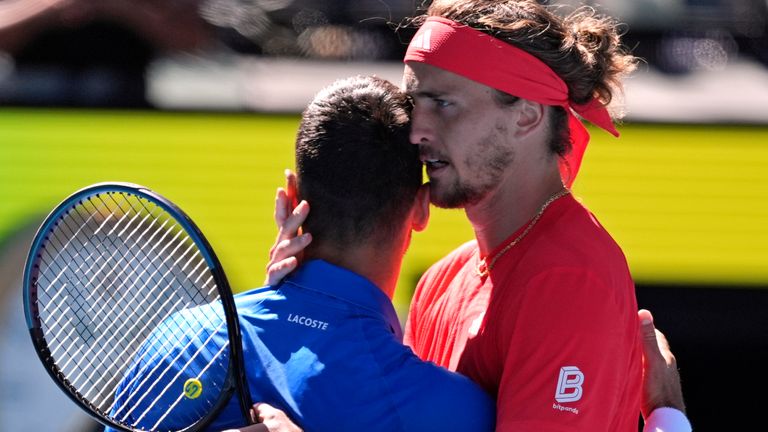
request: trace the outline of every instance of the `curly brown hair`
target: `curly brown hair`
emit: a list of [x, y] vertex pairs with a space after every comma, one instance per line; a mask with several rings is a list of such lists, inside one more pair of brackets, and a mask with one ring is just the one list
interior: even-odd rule
[[[616, 94], [622, 93], [622, 79], [635, 69], [638, 60], [621, 45], [618, 23], [610, 17], [599, 15], [590, 7], [581, 7], [564, 17], [555, 13], [555, 9], [532, 0], [434, 0], [424, 15], [415, 18], [411, 23], [419, 25], [429, 16], [440, 16], [466, 25], [486, 33], [526, 51], [540, 59], [561, 77], [568, 87], [570, 100], [576, 104], [584, 104], [595, 98], [607, 106]], [[555, 107], [551, 111], [552, 136], [550, 142], [552, 151], [562, 156], [570, 150], [569, 132], [566, 113], [563, 108]], [[499, 92], [497, 99], [502, 104], [513, 104], [518, 97]]]

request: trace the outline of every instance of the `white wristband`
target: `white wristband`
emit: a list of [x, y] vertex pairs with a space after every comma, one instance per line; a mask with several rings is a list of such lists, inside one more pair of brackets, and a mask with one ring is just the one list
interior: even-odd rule
[[678, 409], [666, 407], [654, 409], [646, 420], [643, 432], [692, 432], [692, 427], [686, 416]]

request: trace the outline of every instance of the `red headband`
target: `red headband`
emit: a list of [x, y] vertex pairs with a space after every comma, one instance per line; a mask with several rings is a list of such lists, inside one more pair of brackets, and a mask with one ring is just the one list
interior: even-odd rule
[[618, 137], [618, 133], [606, 108], [596, 98], [583, 105], [578, 105], [569, 100], [567, 85], [553, 70], [540, 60], [525, 51], [468, 26], [440, 17], [431, 16], [427, 18], [412, 40], [405, 55], [404, 62], [418, 62], [432, 65], [509, 94], [546, 105], [564, 107], [568, 113], [572, 150], [560, 164], [561, 176], [570, 188], [578, 172], [589, 138], [587, 130], [574, 113]]

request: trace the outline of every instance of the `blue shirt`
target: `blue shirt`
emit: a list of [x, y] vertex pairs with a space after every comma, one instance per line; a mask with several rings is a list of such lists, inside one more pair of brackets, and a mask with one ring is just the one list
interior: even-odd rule
[[[403, 345], [400, 325], [390, 299], [372, 283], [355, 273], [319, 260], [306, 263], [279, 285], [252, 290], [235, 296], [240, 321], [245, 363], [251, 395], [254, 402], [265, 402], [284, 410], [297, 424], [309, 432], [324, 431], [437, 431], [451, 430], [492, 431], [494, 426], [494, 403], [482, 390], [465, 377], [419, 359], [409, 348]], [[226, 334], [220, 337], [214, 328], [221, 321], [223, 313], [216, 305], [180, 313], [182, 325], [177, 315], [167, 326], [207, 327], [204, 331], [220, 344], [226, 344]], [[245, 425], [237, 402], [234, 397], [207, 430], [217, 431]], [[176, 410], [163, 421], [163, 427], [172, 426], [175, 419], [194, 414], [194, 399], [184, 399]], [[136, 377], [137, 371], [159, 369], [152, 364], [130, 370], [122, 382], [153, 382], [154, 386], [167, 385], [152, 378]], [[164, 350], [150, 338], [140, 354], [146, 358], [170, 358], [155, 353]], [[193, 358], [190, 372], [176, 379], [182, 383], [205, 366]], [[131, 398], [119, 397], [113, 411], [121, 409]], [[138, 426], [148, 427], [155, 423], [142, 420]], [[128, 393], [141, 394], [143, 389], [137, 388]]]

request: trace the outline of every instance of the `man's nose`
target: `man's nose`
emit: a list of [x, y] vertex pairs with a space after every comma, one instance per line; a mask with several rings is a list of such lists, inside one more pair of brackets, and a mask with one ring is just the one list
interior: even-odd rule
[[424, 108], [420, 108], [418, 103], [413, 107], [411, 122], [410, 142], [413, 144], [424, 144], [433, 141], [434, 137], [434, 122], [430, 115]]

